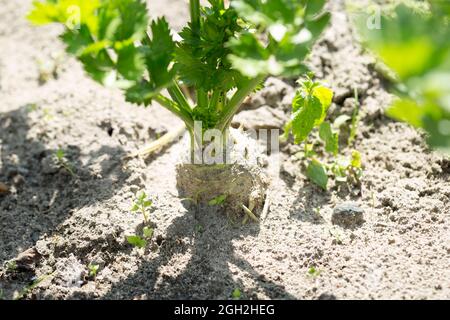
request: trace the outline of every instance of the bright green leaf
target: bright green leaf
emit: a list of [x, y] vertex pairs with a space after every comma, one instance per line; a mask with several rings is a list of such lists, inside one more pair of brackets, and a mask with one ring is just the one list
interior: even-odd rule
[[319, 135], [321, 139], [325, 142], [325, 149], [326, 151], [331, 153], [335, 156], [338, 154], [339, 150], [339, 135], [337, 132], [333, 132], [331, 125], [329, 122], [323, 122], [320, 127], [319, 131]]
[[147, 241], [136, 235], [130, 235], [132, 236], [127, 236], [127, 239], [128, 243], [134, 246], [139, 248], [143, 248], [146, 247], [147, 243]]
[[328, 178], [327, 172], [326, 171], [324, 167], [318, 160], [314, 159], [310, 162], [310, 163], [307, 169], [307, 177], [314, 183], [322, 188], [322, 189], [327, 190]]

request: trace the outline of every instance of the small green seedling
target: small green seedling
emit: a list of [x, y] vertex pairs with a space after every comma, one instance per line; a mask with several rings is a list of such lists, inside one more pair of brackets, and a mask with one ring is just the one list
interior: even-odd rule
[[357, 150], [353, 150], [350, 158], [341, 158], [334, 161], [329, 167], [329, 169], [334, 176], [337, 182], [349, 183], [358, 185], [363, 173], [362, 166], [361, 155]]
[[143, 248], [147, 246], [148, 241], [152, 238], [154, 233], [154, 229], [148, 226], [149, 222], [149, 211], [153, 203], [148, 197], [144, 190], [136, 197], [136, 199], [134, 203], [131, 208], [131, 212], [140, 212], [143, 217], [145, 225], [142, 230], [143, 234], [142, 236], [137, 235], [133, 235], [127, 236], [127, 241], [132, 245], [139, 248]]
[[310, 180], [322, 188], [326, 190], [328, 182], [328, 176], [324, 166], [316, 157], [314, 150], [314, 146], [306, 141], [308, 137], [314, 128], [319, 128], [319, 135], [325, 142], [327, 151], [337, 154], [338, 150], [338, 135], [332, 131], [331, 126], [328, 122], [324, 122], [328, 110], [331, 105], [333, 96], [333, 91], [323, 85], [319, 82], [312, 80], [313, 75], [310, 73], [303, 79], [299, 81], [300, 88], [297, 92], [292, 105], [292, 114], [291, 119], [285, 127], [285, 137], [286, 139], [291, 131], [294, 137], [294, 142], [298, 144], [304, 142], [304, 150], [302, 156], [309, 160], [307, 167], [306, 174]]
[[[338, 158], [339, 152], [339, 133], [336, 129], [340, 129], [348, 120], [352, 119], [351, 136], [353, 140], [356, 135], [358, 120], [358, 111], [355, 111], [352, 118], [345, 116], [338, 117], [333, 124], [325, 120], [327, 111], [332, 102], [333, 92], [319, 83], [311, 80], [311, 74], [301, 82], [301, 88], [294, 99], [292, 120], [286, 125], [285, 138], [292, 129], [296, 143], [304, 142], [304, 150], [296, 155], [299, 159], [307, 161], [306, 170], [306, 176], [315, 184], [327, 191], [329, 178], [334, 177], [339, 182], [351, 180], [358, 183], [362, 173], [361, 154], [354, 150], [350, 159], [342, 158]], [[324, 146], [324, 151], [330, 154], [334, 159], [331, 164], [323, 162], [318, 159], [318, 154], [314, 149], [314, 144], [308, 143], [307, 140], [309, 135], [314, 128], [318, 128], [318, 135]], [[358, 99], [357, 90], [355, 90], [355, 99]], [[358, 105], [354, 110], [359, 110]]]
[[313, 266], [311, 267], [310, 267], [308, 271], [308, 275], [312, 277], [316, 277], [320, 275], [321, 273], [322, 272], [315, 267]]
[[147, 246], [147, 241], [144, 239], [137, 235], [130, 235], [132, 236], [127, 236], [127, 239], [128, 243], [134, 246], [139, 248], [143, 248]]
[[220, 205], [224, 203], [227, 197], [227, 195], [223, 194], [225, 195], [220, 195], [217, 197], [209, 201], [208, 204], [211, 206], [216, 206]]
[[148, 216], [149, 214], [149, 210], [153, 203], [152, 200], [148, 199], [147, 195], [143, 190], [137, 197], [134, 203], [131, 208], [132, 213], [133, 212], [140, 212], [143, 216], [143, 217], [145, 224], [148, 224], [149, 220]]
[[313, 75], [310, 73], [303, 79], [299, 80], [300, 88], [297, 92], [292, 105], [292, 111], [291, 120], [285, 125], [285, 137], [288, 137], [289, 133], [292, 132], [295, 143], [299, 144], [307, 139], [312, 130], [320, 126], [325, 119], [328, 110], [331, 105], [333, 96], [333, 91], [320, 83], [312, 80]]
[[10, 273], [14, 273], [18, 268], [16, 261], [10, 261], [6, 263], [6, 271]]
[[96, 264], [89, 264], [88, 267], [89, 273], [89, 277], [94, 278], [95, 278], [98, 272], [100, 266]]
[[34, 103], [29, 103], [31, 104], [27, 104], [26, 107], [27, 112], [34, 112], [38, 110], [39, 108], [38, 104]]
[[61, 149], [58, 149], [54, 154], [55, 157], [58, 164], [63, 168], [73, 177], [75, 177], [75, 174], [73, 170], [71, 165], [68, 162], [65, 156], [65, 152]]
[[234, 289], [232, 293], [232, 297], [234, 300], [238, 300], [241, 299], [242, 294], [239, 288], [235, 288], [237, 289]]

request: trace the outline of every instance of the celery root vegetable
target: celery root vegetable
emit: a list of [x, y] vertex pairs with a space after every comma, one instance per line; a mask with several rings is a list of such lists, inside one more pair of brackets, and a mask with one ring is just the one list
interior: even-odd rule
[[[171, 112], [183, 121], [190, 136], [190, 161], [194, 160], [196, 147], [202, 151], [206, 148], [202, 135], [208, 130], [214, 129], [223, 134], [225, 150], [233, 149], [235, 139], [249, 140], [240, 133], [230, 133], [230, 125], [242, 102], [263, 84], [267, 76], [293, 77], [301, 75], [306, 69], [303, 62], [313, 44], [329, 22], [330, 14], [324, 10], [325, 0], [209, 0], [209, 6], [201, 6], [199, 0], [190, 0], [190, 22], [175, 38], [164, 17], [151, 21], [148, 17], [145, 2], [141, 0], [48, 0], [34, 2], [34, 8], [28, 16], [29, 20], [38, 25], [55, 22], [65, 25], [65, 30], [61, 37], [69, 53], [77, 57], [92, 78], [105, 85], [118, 87], [123, 90], [127, 101], [146, 106], [156, 102]], [[256, 162], [246, 160], [241, 163], [234, 163], [227, 159], [225, 163], [213, 165], [186, 163], [177, 165], [178, 183], [181, 191], [188, 197], [211, 201], [210, 197], [227, 194], [228, 203], [234, 208], [261, 209], [267, 182]], [[194, 93], [190, 100], [183, 90], [186, 86]], [[202, 132], [194, 132], [196, 122], [202, 123]]]

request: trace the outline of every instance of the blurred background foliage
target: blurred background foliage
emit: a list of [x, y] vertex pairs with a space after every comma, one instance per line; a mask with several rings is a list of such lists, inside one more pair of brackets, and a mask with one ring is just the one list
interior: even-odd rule
[[[383, 11], [379, 19], [379, 28], [369, 28], [367, 21], [371, 18], [367, 15], [355, 15], [355, 22], [364, 43], [394, 74], [388, 77], [394, 80], [393, 91], [398, 97], [388, 111], [388, 115], [398, 120], [404, 121], [418, 128], [424, 129], [428, 134], [428, 142], [430, 146], [445, 153], [450, 154], [450, 8], [450, 1], [444, 0], [412, 1], [398, 0], [392, 2], [391, 10]], [[371, 15], [378, 13], [372, 11]]]

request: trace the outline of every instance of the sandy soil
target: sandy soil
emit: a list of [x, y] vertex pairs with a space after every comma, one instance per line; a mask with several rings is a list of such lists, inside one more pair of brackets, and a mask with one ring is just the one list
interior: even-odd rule
[[[226, 216], [213, 207], [200, 209], [190, 206], [177, 195], [174, 165], [184, 145], [177, 143], [147, 159], [121, 160], [123, 156], [180, 124], [173, 116], [157, 105], [144, 109], [125, 103], [120, 92], [103, 88], [86, 77], [78, 64], [71, 58], [63, 58], [57, 77], [40, 85], [37, 61], [52, 61], [52, 55], [63, 52], [63, 45], [56, 39], [61, 30], [54, 26], [32, 29], [23, 18], [32, 2], [0, 0], [0, 180], [11, 188], [10, 194], [0, 194], [0, 298], [11, 299], [36, 279], [45, 279], [35, 287], [24, 292], [27, 299], [173, 299], [228, 299], [235, 288], [240, 289], [244, 298], [267, 299], [347, 299], [351, 298], [398, 299], [450, 299], [450, 161], [428, 150], [421, 134], [404, 124], [397, 123], [383, 116], [391, 98], [384, 88], [382, 79], [374, 70], [374, 61], [357, 44], [341, 1], [333, 1], [333, 23], [314, 50], [309, 63], [318, 76], [331, 84], [336, 92], [332, 116], [351, 113], [354, 103], [353, 88], [358, 88], [361, 98], [361, 121], [355, 146], [363, 154], [364, 172], [360, 189], [331, 187], [326, 193], [310, 183], [301, 172], [300, 165], [293, 155], [299, 147], [288, 144], [283, 146], [283, 171], [272, 180], [270, 210], [264, 221], [243, 226], [234, 226]], [[250, 127], [281, 127], [294, 90], [293, 82], [269, 79], [267, 88], [258, 93], [235, 120], [235, 124], [250, 118]], [[129, 211], [135, 192], [145, 189], [154, 201], [151, 219], [156, 226], [154, 240], [146, 251], [126, 244], [125, 236], [142, 229], [142, 217]], [[351, 200], [364, 211], [364, 224], [352, 229], [332, 224], [332, 209]], [[152, 15], [166, 14], [177, 31], [187, 16], [185, 1], [164, 1], [150, 0], [149, 7]], [[60, 148], [64, 149], [77, 177], [72, 176], [53, 163], [53, 153]], [[100, 265], [96, 279], [86, 277], [90, 263]], [[309, 275], [312, 266], [319, 274]], [[10, 262], [17, 258], [16, 267]]]

